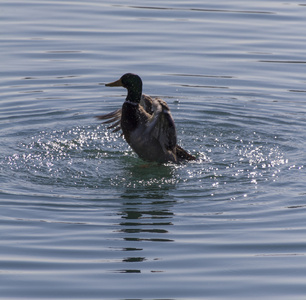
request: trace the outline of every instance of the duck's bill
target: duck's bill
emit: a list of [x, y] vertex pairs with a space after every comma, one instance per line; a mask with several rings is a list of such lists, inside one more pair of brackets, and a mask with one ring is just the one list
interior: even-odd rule
[[122, 83], [121, 79], [118, 80], [110, 83], [105, 84], [105, 86], [115, 87], [116, 86], [123, 86]]

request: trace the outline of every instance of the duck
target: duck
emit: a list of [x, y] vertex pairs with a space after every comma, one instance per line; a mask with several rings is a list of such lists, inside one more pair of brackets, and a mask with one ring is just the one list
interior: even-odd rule
[[129, 145], [142, 160], [151, 162], [164, 163], [170, 162], [177, 163], [184, 161], [191, 161], [197, 159], [177, 144], [177, 137], [175, 124], [168, 105], [165, 101], [159, 98], [154, 98], [142, 93], [143, 84], [141, 79], [138, 75], [131, 73], [126, 73], [119, 79], [113, 82], [104, 85], [108, 87], [123, 87], [127, 89], [127, 95], [122, 107], [110, 113], [95, 117], [100, 120], [104, 120], [104, 123], [108, 124], [112, 123], [108, 128], [116, 132], [121, 130], [124, 138]]

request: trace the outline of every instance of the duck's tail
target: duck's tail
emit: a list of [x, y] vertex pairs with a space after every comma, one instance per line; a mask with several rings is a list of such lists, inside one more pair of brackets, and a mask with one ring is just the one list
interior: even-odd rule
[[176, 145], [176, 154], [179, 160], [187, 160], [189, 161], [196, 160], [196, 157], [188, 153], [188, 152], [178, 145]]

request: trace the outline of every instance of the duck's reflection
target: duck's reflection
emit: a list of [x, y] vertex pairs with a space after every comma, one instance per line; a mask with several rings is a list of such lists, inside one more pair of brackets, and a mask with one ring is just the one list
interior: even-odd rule
[[[155, 254], [153, 250], [156, 247], [151, 247], [148, 243], [153, 242], [164, 243], [173, 241], [169, 233], [169, 226], [173, 225], [172, 221], [174, 214], [172, 209], [176, 202], [170, 192], [175, 188], [175, 174], [171, 166], [151, 165], [147, 167], [141, 168], [134, 166], [127, 170], [131, 184], [128, 184], [121, 196], [122, 200], [122, 208], [118, 213], [121, 220], [119, 223], [121, 228], [117, 231], [128, 245], [122, 249], [127, 255], [121, 260], [125, 265], [124, 269], [118, 270], [115, 272], [132, 273], [140, 273], [144, 269], [149, 270], [145, 263], [161, 260]], [[162, 272], [159, 270], [149, 269], [150, 272]]]

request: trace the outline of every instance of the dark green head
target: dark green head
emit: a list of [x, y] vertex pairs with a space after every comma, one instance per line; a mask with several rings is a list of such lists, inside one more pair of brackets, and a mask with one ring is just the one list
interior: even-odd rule
[[138, 75], [130, 73], [126, 73], [118, 80], [114, 82], [105, 85], [108, 86], [122, 86], [128, 90], [128, 94], [126, 100], [127, 101], [133, 102], [135, 103], [139, 103], [142, 93], [142, 81], [140, 77]]

